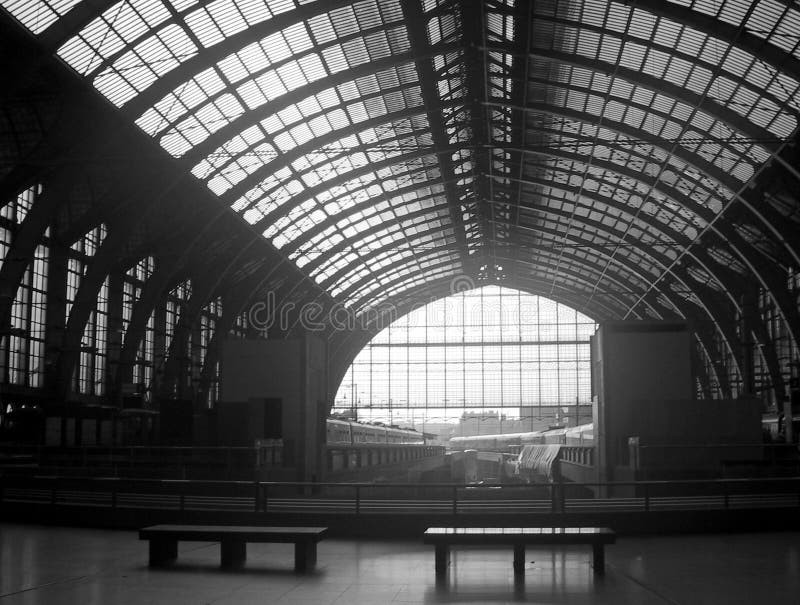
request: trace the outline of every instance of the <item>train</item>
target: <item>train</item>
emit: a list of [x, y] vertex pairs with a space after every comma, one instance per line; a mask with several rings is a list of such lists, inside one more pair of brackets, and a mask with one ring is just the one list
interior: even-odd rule
[[575, 445], [594, 445], [593, 423], [568, 427], [556, 425], [550, 427], [546, 430], [532, 432], [458, 437], [454, 437], [449, 440], [449, 448], [453, 451], [463, 451], [467, 450], [488, 451], [512, 454], [518, 454], [525, 445], [548, 444]]
[[328, 444], [350, 444], [348, 445], [367, 443], [412, 444], [424, 444], [424, 435], [413, 429], [401, 428], [393, 425], [389, 426], [379, 423], [362, 423], [345, 419], [328, 418], [326, 431]]

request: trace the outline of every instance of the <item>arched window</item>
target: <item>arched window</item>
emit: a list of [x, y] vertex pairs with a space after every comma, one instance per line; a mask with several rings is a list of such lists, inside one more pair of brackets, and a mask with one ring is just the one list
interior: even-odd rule
[[[164, 343], [157, 353], [157, 383], [164, 377], [163, 372], [170, 356], [177, 362], [178, 373], [177, 380], [171, 383], [172, 395], [177, 395], [185, 387], [191, 386], [192, 375], [191, 371], [193, 343], [196, 342], [191, 330], [185, 330], [182, 336], [177, 332], [182, 319], [187, 311], [189, 301], [192, 296], [193, 288], [191, 279], [186, 279], [170, 290], [166, 298], [163, 328], [163, 341], [160, 335], [157, 340]], [[153, 390], [159, 390], [161, 386], [155, 386]], [[175, 340], [180, 336], [181, 340]]]
[[[191, 296], [192, 290], [192, 284], [191, 280], [187, 279], [176, 286], [170, 291], [167, 297], [166, 304], [165, 343], [165, 351], [169, 352], [181, 317]], [[191, 350], [191, 335], [189, 335], [189, 342], [185, 351]]]
[[[80, 393], [90, 395], [105, 395], [105, 377], [108, 349], [109, 276], [105, 278], [97, 294], [97, 299], [84, 327], [80, 345], [79, 363], [74, 382], [76, 390]], [[101, 224], [87, 233], [80, 239], [71, 245], [68, 253], [65, 314], [68, 321], [73, 308], [76, 296], [87, 273], [91, 262], [107, 235], [107, 227]]]
[[[222, 315], [222, 301], [220, 297], [210, 301], [203, 308], [200, 315], [197, 359], [192, 368], [192, 381], [199, 384], [202, 371], [205, 365], [209, 347]], [[219, 363], [215, 362], [210, 374], [210, 383], [207, 395], [206, 406], [210, 408], [215, 404], [218, 398], [219, 374]]]
[[[6, 332], [0, 335], [0, 382], [32, 387], [41, 387], [44, 377], [44, 351], [49, 263], [49, 240], [50, 232], [48, 227], [36, 248], [17, 289], [11, 310], [10, 323]], [[42, 192], [40, 184], [27, 189], [10, 201], [0, 207], [0, 269], [13, 243], [14, 238], [28, 213]]]
[[89, 264], [107, 235], [106, 225], [100, 225], [87, 233], [80, 239], [71, 245], [68, 259], [65, 314], [65, 319], [68, 321], [76, 297], [82, 281], [86, 274]]
[[[138, 347], [132, 370], [132, 382], [136, 393], [140, 394], [144, 401], [150, 401], [154, 366], [154, 335], [155, 315], [152, 311], [145, 325], [144, 333]], [[122, 317], [123, 337], [127, 336], [128, 327], [133, 316], [135, 305], [140, 301], [145, 284], [154, 272], [155, 260], [150, 256], [142, 259], [125, 273], [123, 277]]]
[[502, 287], [486, 286], [432, 302], [403, 316], [375, 336], [357, 356], [343, 379], [335, 399], [335, 411], [357, 413], [360, 420], [396, 421], [401, 420], [453, 421], [471, 414], [510, 420], [505, 429], [526, 429], [525, 421], [571, 414], [577, 405], [589, 405], [591, 396], [589, 338], [597, 327], [593, 320], [572, 308], [545, 298]]

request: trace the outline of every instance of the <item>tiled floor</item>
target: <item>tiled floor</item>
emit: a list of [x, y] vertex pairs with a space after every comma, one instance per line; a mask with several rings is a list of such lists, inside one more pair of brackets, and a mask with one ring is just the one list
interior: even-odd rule
[[683, 605], [720, 604], [800, 605], [800, 533], [625, 537], [607, 548], [607, 574], [601, 578], [593, 576], [590, 548], [528, 549], [525, 580], [515, 583], [511, 568], [512, 550], [455, 550], [447, 580], [437, 585], [434, 577], [432, 548], [415, 541], [326, 540], [320, 543], [317, 571], [304, 576], [293, 573], [293, 545], [249, 544], [247, 565], [240, 571], [223, 571], [218, 568], [219, 548], [217, 544], [181, 543], [178, 564], [168, 569], [152, 570], [147, 567], [147, 543], [139, 541], [136, 532], [0, 524], [0, 605], [25, 605], [236, 604], [322, 605], [404, 603], [493, 604], [497, 603]]

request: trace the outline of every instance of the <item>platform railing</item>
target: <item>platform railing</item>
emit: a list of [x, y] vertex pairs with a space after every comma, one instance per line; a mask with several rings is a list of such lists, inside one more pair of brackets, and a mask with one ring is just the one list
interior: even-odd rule
[[48, 474], [76, 474], [75, 471], [94, 472], [98, 469], [114, 477], [120, 477], [135, 471], [158, 471], [182, 478], [191, 477], [191, 473], [198, 469], [228, 474], [241, 469], [251, 470], [258, 467], [281, 466], [283, 445], [262, 445], [258, 447], [208, 446], [153, 446], [149, 445], [121, 446], [90, 445], [86, 446], [24, 446], [2, 445], [0, 449], [0, 458], [5, 466], [17, 464], [35, 465]]
[[0, 477], [0, 505], [79, 506], [118, 510], [122, 509], [270, 513], [363, 515], [368, 514], [443, 514], [447, 515], [478, 514], [607, 512], [637, 512], [800, 508], [800, 477], [780, 478], [534, 484], [392, 483], [333, 483], [171, 480], [142, 480], [111, 478], [19, 477]]
[[[256, 469], [281, 469], [290, 462], [284, 455], [283, 444], [262, 443], [254, 447], [212, 446], [106, 446], [98, 445], [65, 447], [34, 445], [0, 445], [0, 469], [38, 467], [41, 473], [56, 475], [77, 475], [94, 473], [98, 468], [111, 477], [147, 477], [155, 479], [177, 478], [184, 479], [235, 479], [252, 478]], [[357, 470], [366, 467], [390, 464], [411, 463], [427, 458], [442, 456], [445, 452], [445, 447], [420, 444], [331, 444], [323, 447], [327, 471]]]

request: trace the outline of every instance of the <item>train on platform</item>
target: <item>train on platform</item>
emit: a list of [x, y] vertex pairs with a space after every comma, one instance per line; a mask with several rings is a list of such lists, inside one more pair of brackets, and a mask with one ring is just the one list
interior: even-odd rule
[[452, 437], [449, 441], [449, 450], [456, 451], [475, 450], [479, 451], [518, 454], [525, 445], [559, 444], [564, 445], [594, 445], [594, 432], [592, 423], [582, 425], [570, 427], [555, 425], [545, 430], [521, 433]]
[[350, 445], [372, 443], [403, 444], [424, 444], [424, 435], [413, 429], [403, 428], [393, 425], [387, 425], [380, 423], [363, 423], [344, 419], [328, 418], [326, 431], [328, 444], [346, 444]]

